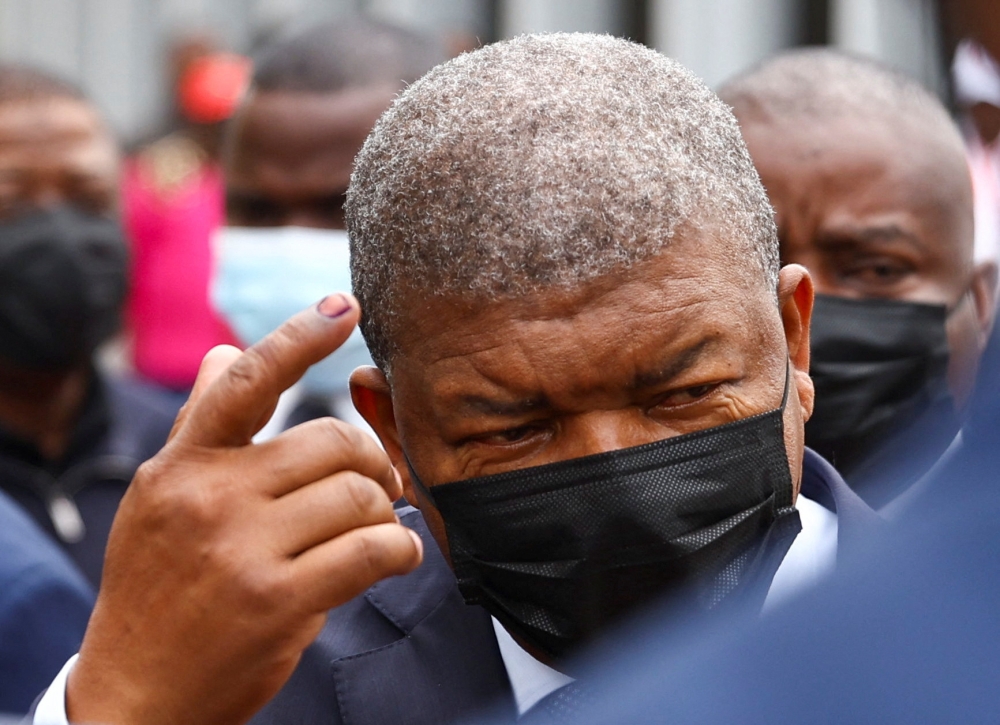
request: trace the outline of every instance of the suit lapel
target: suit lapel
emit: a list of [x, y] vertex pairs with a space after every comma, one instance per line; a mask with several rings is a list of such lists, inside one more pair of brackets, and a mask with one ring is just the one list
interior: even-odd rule
[[391, 644], [332, 662], [337, 701], [344, 725], [448, 723], [468, 716], [486, 707], [497, 706], [514, 714], [513, 696], [489, 616], [481, 607], [465, 605], [452, 574], [418, 512], [412, 508], [398, 511], [401, 521], [424, 539], [425, 561], [413, 574], [386, 580], [371, 588], [364, 598], [405, 635]]
[[866, 548], [868, 540], [885, 526], [885, 521], [858, 496], [847, 484], [838, 472], [826, 460], [810, 449], [806, 448], [803, 460], [803, 470], [801, 486], [801, 494], [817, 502], [837, 514], [838, 538], [838, 561], [860, 548]]

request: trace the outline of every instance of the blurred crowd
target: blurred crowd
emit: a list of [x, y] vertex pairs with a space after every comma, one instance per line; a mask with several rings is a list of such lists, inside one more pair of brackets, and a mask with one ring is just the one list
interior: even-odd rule
[[526, 35], [456, 55], [445, 41], [357, 14], [284, 29], [241, 56], [200, 33], [175, 42], [169, 61], [174, 108], [162, 129], [126, 149], [79, 88], [36, 67], [0, 63], [0, 713], [33, 725], [195, 723], [993, 722], [1000, 707], [998, 524], [1000, 342], [994, 333], [1000, 258], [1000, 14], [973, 2], [948, 25], [949, 99], [879, 61], [820, 46], [783, 51], [712, 89], [675, 61], [631, 41], [590, 34]]

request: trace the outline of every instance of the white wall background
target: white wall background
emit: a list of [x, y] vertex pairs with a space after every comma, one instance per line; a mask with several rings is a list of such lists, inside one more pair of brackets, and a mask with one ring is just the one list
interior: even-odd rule
[[[76, 80], [102, 106], [116, 128], [127, 138], [152, 129], [166, 107], [165, 53], [170, 38], [182, 30], [208, 29], [233, 49], [247, 49], [256, 31], [292, 18], [316, 17], [363, 7], [380, 16], [426, 31], [450, 31], [485, 37], [495, 20], [497, 34], [505, 38], [522, 32], [568, 30], [626, 33], [625, 5], [617, 0], [0, 0], [0, 58], [34, 63]], [[767, 55], [795, 42], [799, 6], [812, 0], [646, 0], [647, 40], [656, 48], [680, 60], [714, 85]], [[830, 36], [838, 46], [884, 58], [932, 84], [940, 84], [931, 0], [830, 0]]]

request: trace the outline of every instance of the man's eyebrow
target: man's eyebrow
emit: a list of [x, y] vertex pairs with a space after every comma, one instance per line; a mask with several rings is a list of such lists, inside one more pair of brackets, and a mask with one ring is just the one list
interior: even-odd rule
[[848, 246], [856, 246], [860, 244], [897, 241], [899, 240], [907, 242], [923, 251], [925, 245], [920, 237], [898, 225], [892, 223], [880, 225], [868, 225], [848, 226], [826, 230], [817, 237], [817, 245], [822, 248], [831, 249]]
[[480, 396], [464, 396], [458, 401], [461, 406], [482, 414], [504, 417], [514, 417], [539, 410], [548, 404], [544, 397], [531, 397], [513, 401], [502, 401]]
[[675, 354], [662, 366], [652, 371], [639, 373], [632, 382], [630, 387], [635, 390], [642, 390], [660, 385], [673, 379], [694, 365], [716, 342], [718, 338], [713, 335], [702, 338], [695, 343]]
[[[628, 384], [632, 390], [640, 390], [660, 385], [679, 375], [692, 366], [716, 343], [717, 337], [713, 335], [701, 339], [671, 357], [669, 361], [655, 371], [640, 373]], [[514, 417], [537, 411], [545, 408], [550, 404], [544, 396], [529, 397], [508, 402], [481, 396], [470, 395], [461, 397], [458, 401], [459, 405], [481, 414], [503, 417]]]

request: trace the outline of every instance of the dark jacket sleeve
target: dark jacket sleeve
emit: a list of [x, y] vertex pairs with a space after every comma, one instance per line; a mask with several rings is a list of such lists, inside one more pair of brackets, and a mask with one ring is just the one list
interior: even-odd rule
[[45, 689], [70, 657], [78, 651], [93, 604], [93, 594], [82, 577], [66, 567], [41, 562], [21, 572], [16, 579], [4, 581], [0, 596], [0, 712], [25, 713], [41, 691]]

